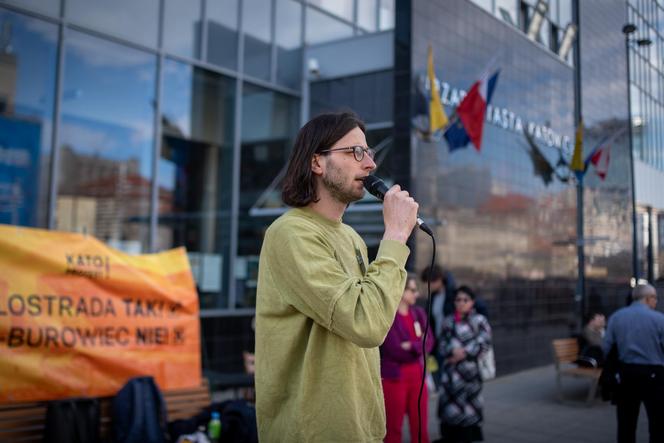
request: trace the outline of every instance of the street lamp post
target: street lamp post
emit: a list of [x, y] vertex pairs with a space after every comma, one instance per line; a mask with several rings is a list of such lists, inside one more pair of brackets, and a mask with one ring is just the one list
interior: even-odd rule
[[[633, 227], [632, 234], [632, 247], [633, 251], [632, 258], [632, 265], [633, 281], [635, 285], [639, 279], [638, 254], [637, 229], [637, 217], [635, 187], [635, 165], [633, 147], [632, 114], [631, 103], [631, 88], [630, 65], [630, 36], [638, 29], [634, 24], [628, 23], [623, 26], [622, 31], [625, 37], [625, 45], [627, 81], [628, 115], [628, 129], [629, 155], [631, 170], [631, 188], [632, 214], [632, 223]], [[637, 46], [647, 46], [651, 44], [650, 39], [644, 38], [636, 40]]]

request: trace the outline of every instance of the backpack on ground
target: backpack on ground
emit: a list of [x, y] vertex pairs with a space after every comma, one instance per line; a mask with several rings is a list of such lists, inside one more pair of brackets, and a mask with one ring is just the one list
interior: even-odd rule
[[137, 377], [129, 380], [113, 399], [112, 406], [112, 432], [113, 441], [120, 443], [165, 443], [167, 439], [167, 416], [166, 407], [161, 392], [152, 377]]

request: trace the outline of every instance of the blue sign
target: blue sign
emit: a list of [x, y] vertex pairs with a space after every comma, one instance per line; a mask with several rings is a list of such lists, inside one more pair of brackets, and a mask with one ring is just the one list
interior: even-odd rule
[[37, 226], [37, 209], [39, 194], [39, 172], [41, 129], [41, 122], [12, 116], [0, 115], [0, 223], [27, 226]]

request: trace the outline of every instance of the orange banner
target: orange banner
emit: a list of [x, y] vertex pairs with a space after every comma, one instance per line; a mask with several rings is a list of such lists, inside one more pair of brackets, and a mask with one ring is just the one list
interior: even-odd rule
[[92, 237], [76, 234], [0, 225], [0, 403], [46, 400], [78, 396], [113, 396], [131, 376], [152, 375], [162, 389], [200, 386], [201, 378], [199, 307], [196, 289], [184, 247], [156, 254], [132, 256], [113, 249]]

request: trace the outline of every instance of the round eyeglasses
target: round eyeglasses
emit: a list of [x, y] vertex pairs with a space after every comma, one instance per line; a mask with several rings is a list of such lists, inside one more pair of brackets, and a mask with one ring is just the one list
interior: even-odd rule
[[369, 156], [369, 158], [373, 159], [375, 155], [375, 151], [371, 148], [366, 148], [362, 146], [357, 145], [357, 146], [346, 147], [336, 148], [324, 150], [319, 152], [321, 154], [338, 151], [352, 152], [357, 162], [361, 162], [363, 160], [365, 153]]

